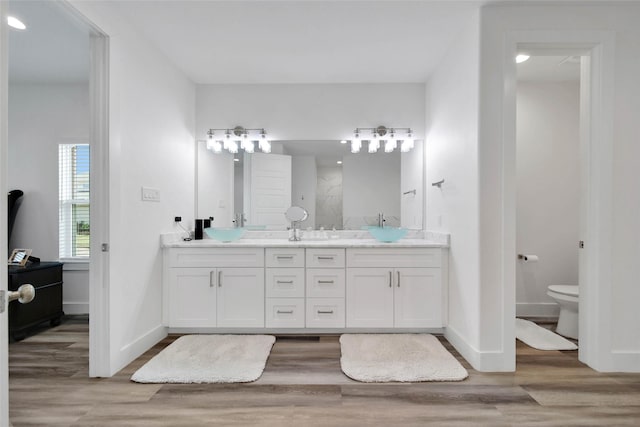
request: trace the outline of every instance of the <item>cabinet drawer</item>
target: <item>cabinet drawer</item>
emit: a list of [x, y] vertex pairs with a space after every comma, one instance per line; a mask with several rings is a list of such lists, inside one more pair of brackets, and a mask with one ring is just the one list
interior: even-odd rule
[[339, 269], [331, 268], [318, 268], [314, 269], [306, 269], [306, 293], [307, 297], [338, 298], [344, 298], [345, 294], [345, 270], [340, 268]]
[[305, 266], [304, 253], [304, 248], [266, 248], [266, 267], [297, 267], [302, 268]]
[[306, 264], [307, 268], [343, 268], [345, 265], [345, 249], [334, 248], [336, 249], [306, 249]]
[[266, 268], [266, 296], [268, 297], [285, 298], [304, 297], [305, 272], [304, 268]]
[[351, 248], [346, 251], [347, 267], [389, 267], [393, 268], [402, 267], [440, 267], [442, 248]]
[[266, 298], [266, 314], [265, 325], [269, 328], [284, 328], [289, 327], [304, 328], [305, 322], [304, 298]]
[[264, 249], [247, 248], [171, 248], [169, 255], [169, 267], [264, 267]]
[[341, 328], [345, 326], [345, 302], [344, 298], [307, 298], [306, 303], [306, 328]]

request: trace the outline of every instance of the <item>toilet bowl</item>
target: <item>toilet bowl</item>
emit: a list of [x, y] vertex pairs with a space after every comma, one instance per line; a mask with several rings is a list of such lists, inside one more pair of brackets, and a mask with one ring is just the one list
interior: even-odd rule
[[561, 335], [578, 340], [578, 322], [579, 292], [579, 286], [575, 285], [552, 285], [548, 286], [547, 295], [554, 299], [560, 306], [560, 312], [556, 332]]

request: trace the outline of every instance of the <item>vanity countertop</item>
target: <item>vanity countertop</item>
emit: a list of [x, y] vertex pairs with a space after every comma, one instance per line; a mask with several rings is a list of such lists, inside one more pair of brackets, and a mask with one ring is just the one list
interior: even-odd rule
[[426, 247], [448, 247], [445, 244], [425, 239], [401, 239], [392, 243], [381, 242], [374, 239], [340, 239], [290, 241], [287, 239], [275, 239], [241, 239], [231, 242], [221, 242], [211, 239], [184, 241], [163, 242], [163, 247], [168, 248], [193, 248], [212, 247], [216, 248], [223, 247], [283, 247], [306, 248], [370, 248], [393, 247], [403, 248]]

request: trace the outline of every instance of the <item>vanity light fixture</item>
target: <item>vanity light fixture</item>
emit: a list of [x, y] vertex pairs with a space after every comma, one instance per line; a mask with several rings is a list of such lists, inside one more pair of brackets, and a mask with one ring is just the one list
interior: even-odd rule
[[376, 153], [383, 144], [385, 153], [391, 153], [399, 147], [401, 152], [407, 152], [414, 148], [414, 140], [412, 132], [410, 128], [388, 128], [384, 126], [379, 126], [375, 128], [356, 128], [354, 132], [354, 137], [351, 141], [351, 153], [359, 153], [363, 141], [368, 142], [368, 153]]
[[207, 139], [206, 148], [216, 153], [221, 153], [223, 149], [235, 155], [241, 149], [248, 153], [254, 153], [256, 145], [264, 153], [271, 153], [271, 143], [267, 138], [266, 131], [262, 128], [254, 129], [250, 129], [239, 126], [233, 128], [221, 129], [209, 129], [207, 133]]

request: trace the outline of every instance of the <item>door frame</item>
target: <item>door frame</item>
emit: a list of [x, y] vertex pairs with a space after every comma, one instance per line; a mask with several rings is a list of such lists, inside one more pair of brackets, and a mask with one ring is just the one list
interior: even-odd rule
[[[0, 188], [8, 189], [8, 176], [7, 172], [8, 164], [8, 144], [7, 129], [8, 115], [7, 111], [8, 101], [7, 91], [8, 87], [8, 48], [7, 39], [8, 33], [6, 25], [0, 25]], [[4, 312], [0, 313], [0, 427], [9, 426], [9, 409], [8, 352], [8, 303], [5, 303]], [[7, 292], [8, 288], [8, 269], [4, 259], [8, 259], [7, 246], [3, 243], [0, 247], [0, 291]], [[0, 224], [7, 224], [7, 198], [3, 196], [0, 199]], [[0, 1], [0, 23], [5, 24], [8, 7], [7, 2]], [[8, 232], [7, 227], [3, 225], [0, 229], [0, 242], [7, 242]]]
[[[614, 36], [611, 32], [588, 31], [518, 31], [508, 33], [505, 42], [502, 68], [504, 80], [502, 134], [502, 196], [503, 232], [502, 273], [505, 296], [503, 337], [506, 349], [515, 340], [516, 216], [516, 84], [517, 71], [514, 59], [520, 49], [540, 50], [551, 54], [555, 52], [579, 51], [587, 53], [590, 59], [581, 68], [581, 80], [586, 77], [587, 85], [581, 84], [580, 141], [581, 183], [580, 239], [586, 243], [579, 256], [580, 263], [579, 360], [597, 370], [609, 370], [611, 366], [611, 344], [609, 334], [611, 323], [611, 230], [612, 206], [611, 191], [613, 180], [613, 136]], [[585, 95], [590, 99], [583, 105]]]

